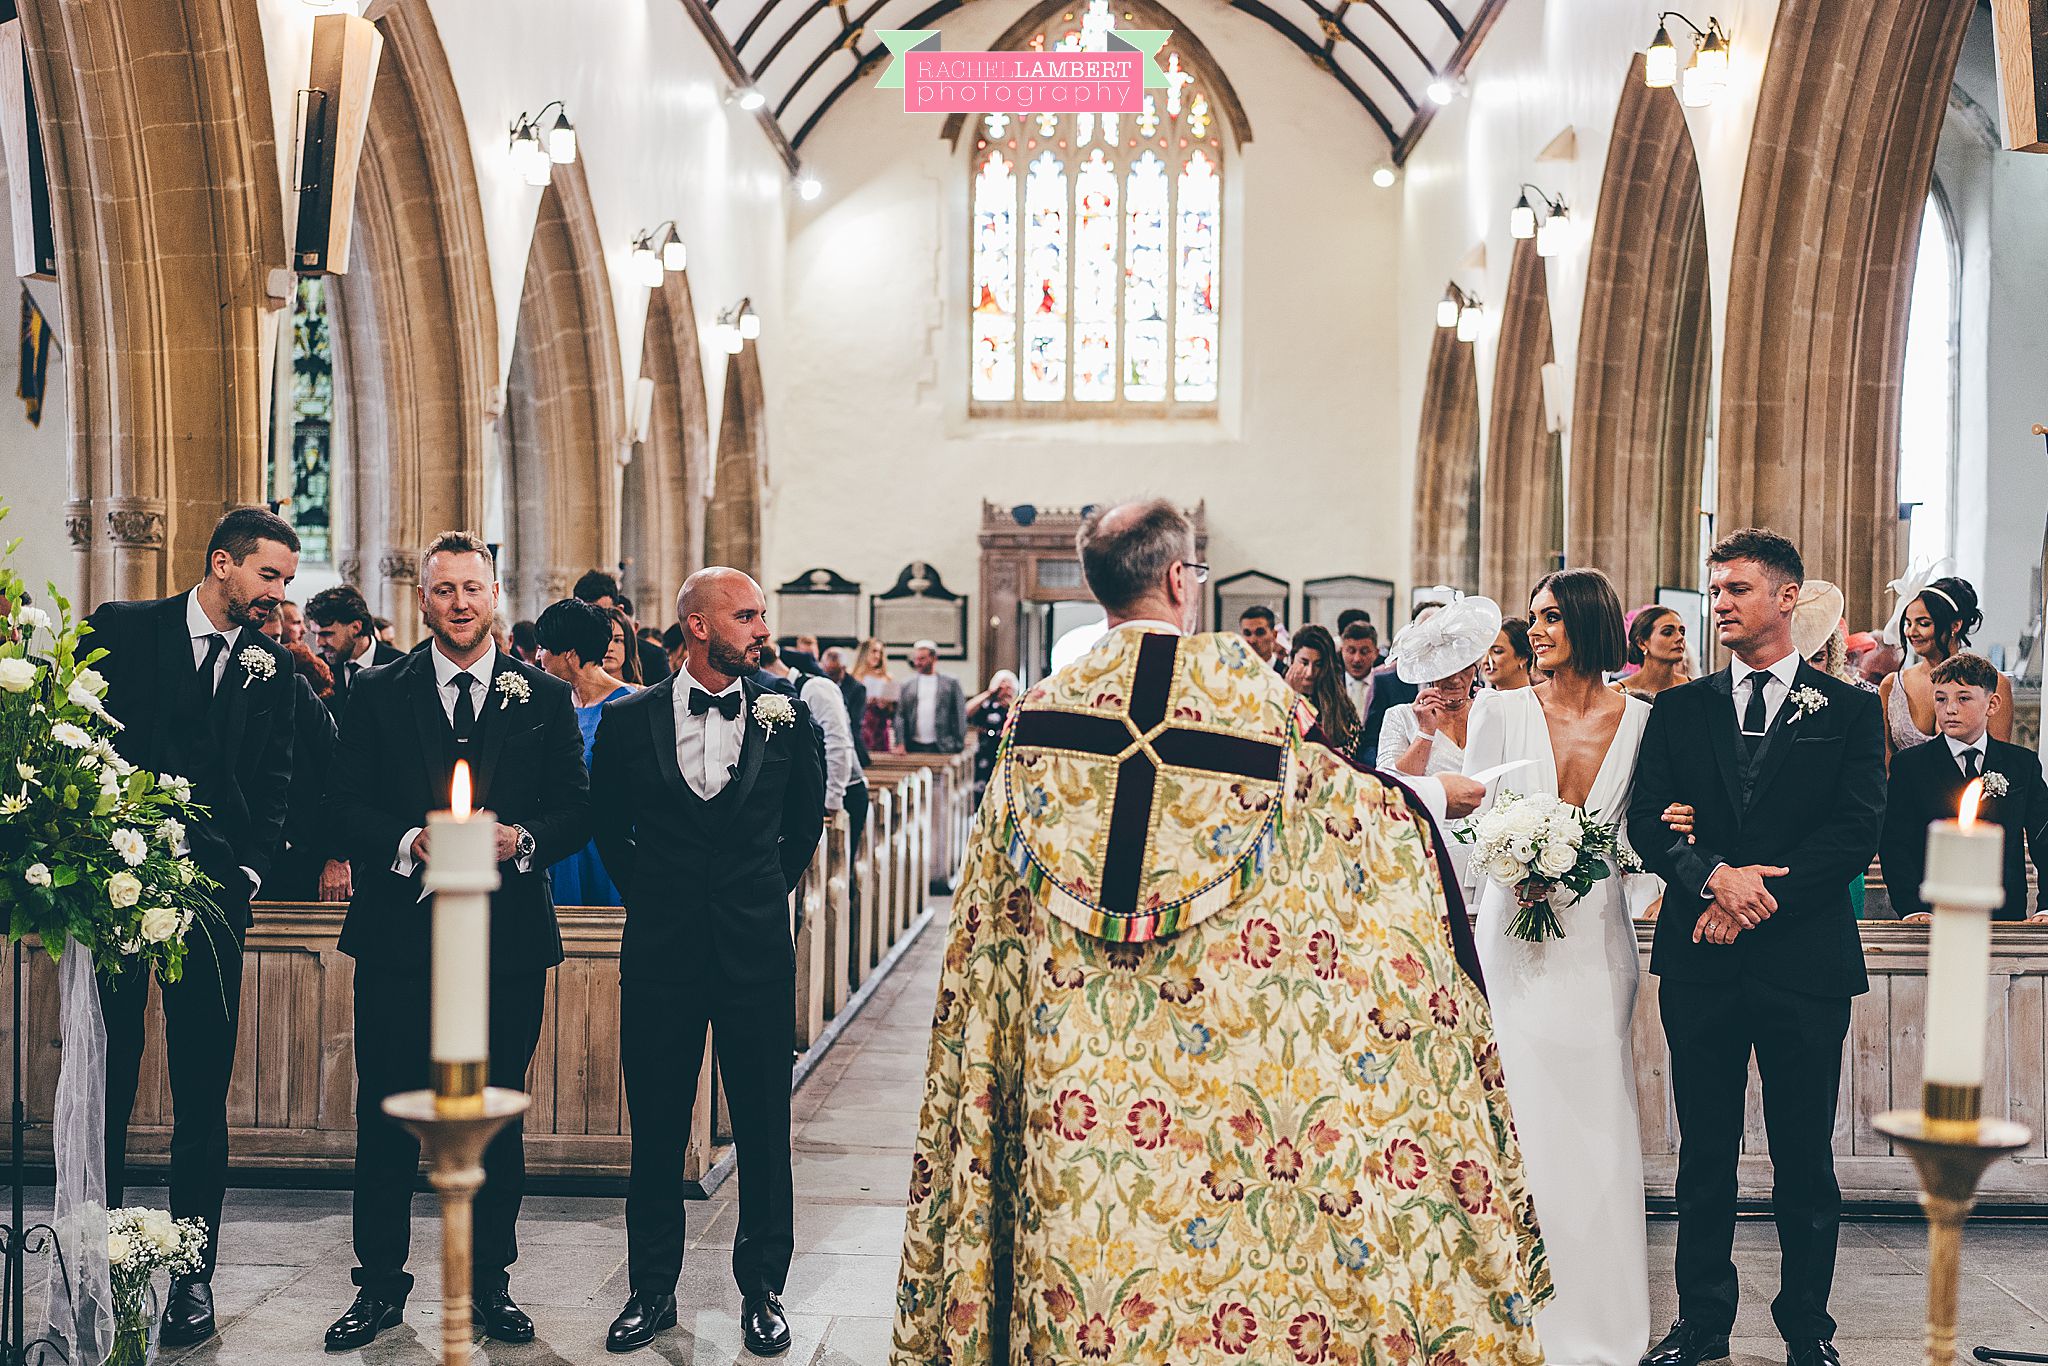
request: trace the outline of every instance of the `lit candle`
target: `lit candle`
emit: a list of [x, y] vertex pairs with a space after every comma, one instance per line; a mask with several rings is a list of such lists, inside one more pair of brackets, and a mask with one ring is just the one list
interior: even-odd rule
[[1958, 820], [1930, 824], [1921, 898], [1933, 908], [1929, 951], [1923, 1101], [1930, 1137], [1973, 1138], [1981, 1111], [1990, 941], [1990, 911], [2003, 903], [2004, 829], [1996, 823], [1976, 820], [1983, 786], [1980, 779], [1965, 789]]
[[496, 855], [496, 821], [492, 812], [471, 810], [471, 783], [468, 762], [458, 760], [451, 779], [451, 811], [431, 813], [425, 888], [434, 893], [431, 983], [431, 1045], [437, 1109], [447, 1112], [480, 1110], [488, 1057], [488, 961], [491, 893], [500, 886]]

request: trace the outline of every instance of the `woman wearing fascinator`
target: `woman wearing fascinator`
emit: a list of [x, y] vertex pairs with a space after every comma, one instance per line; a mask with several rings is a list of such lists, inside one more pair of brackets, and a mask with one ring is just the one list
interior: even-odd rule
[[[1500, 607], [1490, 598], [1468, 596], [1421, 615], [1398, 633], [1394, 643], [1397, 677], [1420, 688], [1413, 702], [1389, 707], [1377, 742], [1376, 767], [1403, 775], [1424, 776], [1464, 771], [1478, 671], [1501, 634]], [[1469, 867], [1470, 845], [1455, 837], [1449, 846], [1453, 862], [1468, 893], [1473, 885]]]
[[[1954, 565], [1944, 560], [1891, 583], [1899, 603], [1883, 634], [1888, 641], [1910, 648], [1914, 662], [1883, 679], [1880, 688], [1886, 722], [1887, 756], [1932, 740], [1935, 721], [1932, 680], [1933, 667], [1970, 644], [1971, 634], [1983, 624], [1977, 591], [1967, 580], [1951, 575], [1933, 578], [1936, 572]], [[2001, 705], [1992, 712], [1990, 732], [1994, 739], [2011, 741], [2013, 701], [2010, 679], [2001, 672], [1998, 690]]]

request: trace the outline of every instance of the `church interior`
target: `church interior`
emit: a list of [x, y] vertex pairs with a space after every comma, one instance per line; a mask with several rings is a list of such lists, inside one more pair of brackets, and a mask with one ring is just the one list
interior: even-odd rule
[[[1849, 633], [1883, 628], [1911, 574], [1945, 560], [1982, 601], [1974, 646], [2011, 681], [2015, 741], [2038, 749], [2048, 535], [2048, 0], [1488, 0], [751, 0], [0, 0], [0, 234], [19, 276], [20, 382], [0, 408], [0, 496], [22, 579], [84, 609], [189, 589], [228, 508], [268, 506], [303, 542], [292, 599], [352, 585], [405, 651], [421, 643], [422, 547], [447, 528], [474, 531], [496, 554], [505, 623], [530, 621], [600, 568], [658, 637], [693, 570], [731, 565], [762, 585], [772, 634], [849, 652], [875, 638], [899, 678], [921, 643], [970, 697], [1007, 669], [1029, 688], [1102, 625], [1073, 547], [1085, 511], [1132, 497], [1171, 498], [1197, 527], [1202, 629], [1229, 631], [1257, 604], [1288, 631], [1364, 608], [1387, 643], [1418, 605], [1482, 593], [1520, 617], [1538, 579], [1569, 565], [1604, 569], [1626, 606], [1669, 604], [1708, 643], [1707, 551], [1736, 527], [1774, 528], [1842, 592]], [[874, 754], [867, 830], [829, 828], [799, 898], [794, 1361], [885, 1363], [902, 1208], [950, 891], [975, 818], [973, 755]], [[337, 904], [257, 902], [229, 1108], [233, 1168], [214, 1343], [163, 1360], [309, 1363], [347, 1299], [351, 992]], [[596, 1361], [622, 1285], [629, 1125], [618, 1066], [620, 908], [566, 906], [524, 1123], [531, 1183], [514, 1286], [541, 1329], [535, 1345], [479, 1344], [489, 1362]], [[1912, 1157], [1871, 1121], [1919, 1095], [1928, 934], [1913, 924], [1863, 923], [1873, 993], [1856, 1000], [1834, 1151], [1850, 1213], [1835, 1281], [1844, 1352], [1862, 1366], [1921, 1361], [1927, 1237]], [[1961, 1340], [2043, 1351], [2048, 1326], [2048, 926], [2000, 926], [1993, 937], [1986, 1107], [2032, 1130], [1986, 1177], [1962, 1259]], [[1170, 30], [1141, 113], [915, 112], [879, 84], [892, 30], [937, 30], [945, 52], [1077, 50], [1116, 30]], [[694, 1220], [671, 1362], [744, 1360], [725, 1261], [738, 1225], [727, 1097], [707, 1086], [686, 1168]], [[58, 1035], [49, 962], [14, 958], [13, 1084], [27, 1089], [29, 1208], [46, 1207]], [[1668, 1318], [1677, 1126], [1647, 974], [1636, 1033], [1655, 1313]], [[1748, 1291], [1733, 1348], [1743, 1366], [1774, 1360], [1769, 1145], [1752, 1076], [1737, 1258]], [[438, 1206], [423, 1180], [414, 1207], [414, 1322], [362, 1349], [362, 1361], [436, 1360]], [[171, 1081], [153, 1016], [129, 1161], [144, 1199], [171, 1151]]]

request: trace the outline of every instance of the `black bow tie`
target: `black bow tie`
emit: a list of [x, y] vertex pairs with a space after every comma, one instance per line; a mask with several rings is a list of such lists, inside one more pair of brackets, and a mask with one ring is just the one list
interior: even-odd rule
[[715, 708], [723, 718], [729, 721], [738, 718], [743, 700], [741, 692], [736, 690], [718, 695], [711, 694], [700, 688], [693, 687], [690, 692], [688, 702], [690, 714], [701, 715]]

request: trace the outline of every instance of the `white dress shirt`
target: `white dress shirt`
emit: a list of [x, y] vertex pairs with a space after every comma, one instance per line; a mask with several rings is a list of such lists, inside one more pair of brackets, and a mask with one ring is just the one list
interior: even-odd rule
[[[359, 634], [355, 644], [355, 653], [340, 665], [343, 675], [343, 688], [351, 686], [362, 669], [368, 667], [374, 656], [376, 642], [375, 633], [364, 631]], [[486, 671], [483, 676], [488, 679], [489, 675]]]
[[852, 731], [843, 699], [836, 684], [821, 675], [804, 674], [798, 694], [822, 730], [825, 750], [825, 781], [824, 802], [827, 813], [841, 810], [855, 769], [855, 754]]
[[[201, 605], [197, 588], [187, 594], [186, 621], [193, 651], [193, 665], [196, 671], [203, 666], [209, 649], [209, 638], [216, 633], [224, 637], [227, 644], [216, 661], [209, 685], [210, 691], [217, 692], [222, 678], [236, 651], [242, 628], [234, 626], [224, 630], [215, 627]], [[261, 879], [253, 869], [243, 865], [241, 869], [250, 881], [252, 901], [260, 890]]]
[[1988, 747], [1988, 732], [1979, 736], [1975, 742], [1965, 742], [1948, 735], [1944, 738], [1959, 772], [1964, 772], [1963, 755], [1967, 752], [1973, 751], [1977, 754], [1976, 765], [1976, 775], [1981, 776], [1987, 771]]
[[[487, 644], [485, 654], [466, 668], [458, 665], [442, 653], [438, 640], [429, 645], [428, 652], [435, 673], [438, 702], [452, 729], [459, 691], [454, 681], [459, 674], [471, 677], [469, 693], [479, 723], [487, 705], [500, 705], [490, 698], [490, 684], [495, 668], [497, 652], [494, 643]], [[424, 827], [412, 827], [401, 839], [392, 871], [400, 876], [411, 877], [417, 869], [411, 846]], [[530, 855], [516, 860], [515, 867], [521, 872], [530, 871]]]
[[910, 738], [917, 743], [928, 744], [937, 742], [936, 724], [938, 693], [936, 674], [914, 673], [905, 686], [906, 691], [913, 693], [915, 709]]
[[1363, 678], [1354, 677], [1346, 671], [1343, 675], [1343, 683], [1347, 697], [1360, 719], [1363, 720], [1369, 708], [1372, 686], [1370, 672]]
[[1755, 670], [1738, 659], [1731, 662], [1732, 697], [1735, 703], [1738, 725], [1746, 713], [1752, 688], [1759, 686], [1764, 688], [1766, 731], [1775, 720], [1790, 692], [1793, 681], [1801, 661], [1796, 652], [1791, 652], [1764, 670]]
[[[709, 692], [686, 669], [676, 677], [673, 700], [677, 739], [677, 758], [681, 773], [698, 796], [707, 801], [715, 799], [735, 774], [743, 743], [746, 719], [743, 705], [734, 718], [728, 721], [715, 707], [693, 715], [688, 702], [693, 691]], [[735, 679], [713, 696], [744, 695], [742, 680]]]

